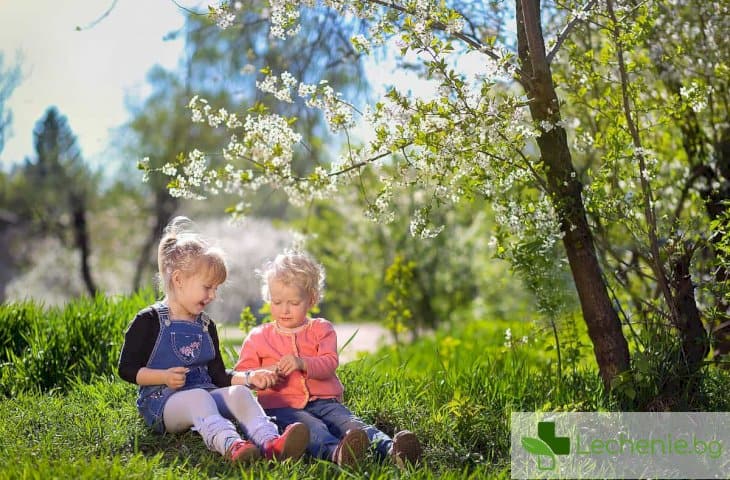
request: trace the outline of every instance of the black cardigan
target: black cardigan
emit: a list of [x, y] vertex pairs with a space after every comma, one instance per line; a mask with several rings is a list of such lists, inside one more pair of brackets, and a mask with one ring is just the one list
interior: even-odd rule
[[[130, 324], [127, 329], [118, 364], [118, 373], [121, 378], [136, 385], [136, 377], [138, 372], [142, 367], [146, 367], [160, 331], [159, 318], [155, 308], [147, 307], [139, 312]], [[208, 326], [208, 332], [212, 339], [215, 353], [215, 357], [207, 365], [208, 372], [214, 384], [220, 387], [230, 386], [232, 375], [227, 373], [221, 356], [217, 331], [215, 324], [211, 321]]]

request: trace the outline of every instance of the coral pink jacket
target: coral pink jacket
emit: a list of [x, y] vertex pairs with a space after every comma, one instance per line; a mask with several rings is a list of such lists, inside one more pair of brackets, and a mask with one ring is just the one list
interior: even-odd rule
[[234, 368], [238, 371], [246, 371], [275, 365], [283, 355], [292, 354], [302, 358], [306, 366], [306, 372], [295, 371], [272, 388], [258, 391], [258, 399], [263, 408], [276, 408], [285, 407], [302, 408], [311, 400], [332, 398], [342, 401], [343, 387], [335, 372], [339, 364], [336, 333], [331, 323], [323, 318], [308, 319], [305, 324], [291, 331], [280, 329], [274, 321], [254, 328], [243, 342], [238, 361]]

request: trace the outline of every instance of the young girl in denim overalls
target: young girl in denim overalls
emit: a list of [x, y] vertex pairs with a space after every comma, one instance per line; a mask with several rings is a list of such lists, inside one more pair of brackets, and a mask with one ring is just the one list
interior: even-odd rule
[[[154, 431], [176, 433], [192, 429], [201, 435], [206, 446], [235, 462], [248, 461], [261, 457], [282, 459], [302, 456], [309, 439], [308, 427], [300, 423], [286, 428], [280, 437], [276, 425], [270, 421], [249, 389], [243, 384], [249, 384], [251, 375], [227, 374], [222, 360], [216, 326], [202, 309], [216, 298], [217, 287], [226, 280], [227, 270], [221, 251], [212, 247], [197, 234], [185, 231], [192, 223], [184, 217], [176, 217], [168, 226], [160, 243], [158, 253], [159, 274], [165, 297], [162, 301], [140, 311], [127, 329], [119, 363], [119, 374], [123, 379], [139, 385], [137, 407], [144, 420]], [[276, 374], [269, 371], [256, 371], [257, 384], [265, 385], [276, 380]], [[251, 441], [243, 440], [238, 432], [237, 423]]]

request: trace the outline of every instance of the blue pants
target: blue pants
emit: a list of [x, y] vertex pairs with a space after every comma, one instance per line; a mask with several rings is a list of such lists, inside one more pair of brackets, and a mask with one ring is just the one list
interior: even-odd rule
[[392, 445], [392, 439], [387, 435], [373, 426], [365, 424], [362, 420], [355, 416], [350, 410], [335, 399], [320, 399], [309, 402], [303, 409], [289, 407], [266, 409], [267, 415], [274, 417], [278, 426], [282, 429], [295, 422], [301, 422], [309, 426], [310, 440], [307, 451], [312, 457], [331, 460], [335, 449], [346, 432], [351, 429], [361, 429], [365, 431], [369, 438], [376, 455], [381, 459], [387, 456]]

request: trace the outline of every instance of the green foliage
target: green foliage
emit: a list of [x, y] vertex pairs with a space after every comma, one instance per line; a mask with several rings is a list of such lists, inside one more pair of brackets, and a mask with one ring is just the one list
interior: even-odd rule
[[112, 298], [101, 295], [79, 298], [61, 307], [45, 308], [31, 301], [15, 304], [4, 304], [0, 306], [0, 330], [2, 334], [0, 357], [0, 394], [7, 397], [16, 395], [21, 392], [35, 390], [43, 392], [67, 389], [75, 379], [86, 381], [99, 377], [108, 377], [116, 375], [116, 365], [123, 340], [124, 330], [139, 310], [154, 301], [150, 292], [143, 292], [130, 298]]
[[413, 271], [416, 264], [412, 261], [405, 261], [401, 255], [396, 255], [392, 264], [386, 269], [384, 283], [387, 293], [380, 306], [383, 317], [382, 321], [386, 327], [392, 333], [397, 345], [399, 342], [400, 334], [414, 328], [412, 308], [410, 306], [413, 302]]
[[[708, 225], [718, 213], [713, 203], [728, 195], [727, 154], [723, 153], [723, 133], [720, 125], [726, 124], [729, 115], [727, 77], [717, 74], [726, 68], [729, 60], [726, 35], [719, 33], [727, 29], [726, 15], [716, 13], [728, 8], [725, 2], [711, 2], [699, 4], [647, 4], [639, 6], [618, 23], [611, 21], [606, 11], [596, 10], [596, 25], [585, 24], [565, 43], [566, 62], [554, 63], [555, 78], [565, 101], [561, 107], [574, 148], [572, 152], [581, 180], [587, 187], [584, 197], [587, 211], [596, 226], [594, 232], [608, 278], [619, 306], [624, 309], [626, 317], [644, 317], [659, 308], [670, 314], [668, 304], [654, 300], [658, 292], [655, 261], [669, 269], [672, 261], [683, 245], [707, 246]], [[714, 273], [716, 269], [710, 252], [694, 257], [693, 268], [699, 304], [706, 307], [706, 325], [712, 323], [712, 310], [721, 298]], [[627, 82], [624, 92], [617, 82], [617, 56], [620, 48], [624, 54]], [[649, 231], [656, 230], [660, 258], [652, 258]], [[651, 196], [655, 223], [647, 215], [647, 195]], [[637, 126], [637, 136], [632, 138], [628, 124], [629, 115]], [[645, 172], [640, 171], [640, 156], [646, 162]], [[648, 190], [641, 186], [641, 177], [648, 181]]]
[[239, 324], [238, 325], [239, 329], [243, 332], [248, 332], [258, 324], [258, 321], [256, 317], [252, 312], [250, 306], [247, 306], [241, 311]]
[[724, 375], [708, 361], [700, 370], [694, 371], [688, 367], [679, 339], [660, 321], [649, 320], [635, 327], [632, 334], [636, 336], [638, 346], [632, 354], [631, 368], [618, 376], [614, 394], [622, 409], [629, 411], [716, 411], [718, 380]]

